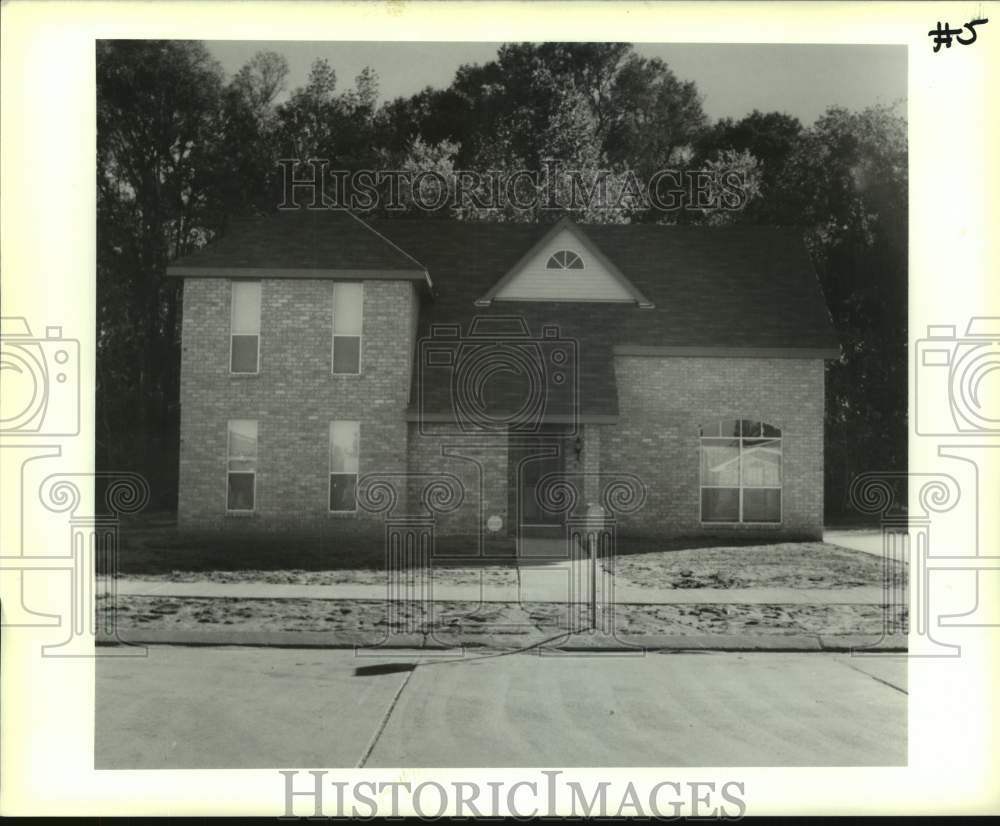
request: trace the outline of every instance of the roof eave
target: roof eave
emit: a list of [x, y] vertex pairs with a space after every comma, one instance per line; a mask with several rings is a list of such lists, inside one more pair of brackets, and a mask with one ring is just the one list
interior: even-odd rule
[[757, 347], [753, 346], [739, 347], [717, 346], [663, 346], [629, 345], [613, 345], [612, 352], [616, 356], [733, 358], [766, 358], [838, 360], [841, 356], [840, 347], [800, 347], [796, 346], [776, 347]]
[[302, 279], [354, 280], [402, 280], [423, 281], [430, 287], [432, 283], [429, 273], [424, 269], [396, 269], [322, 268], [301, 268], [243, 267], [196, 265], [194, 266], [168, 266], [165, 273], [169, 277], [227, 278], [231, 279], [240, 278], [254, 279], [271, 278]]

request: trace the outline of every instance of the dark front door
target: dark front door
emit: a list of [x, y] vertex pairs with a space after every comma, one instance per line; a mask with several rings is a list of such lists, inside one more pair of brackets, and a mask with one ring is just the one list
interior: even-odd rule
[[521, 527], [557, 527], [561, 525], [564, 515], [562, 511], [546, 507], [546, 498], [540, 495], [539, 487], [546, 479], [564, 472], [564, 441], [557, 435], [532, 438], [510, 449], [516, 474], [516, 490], [520, 523]]

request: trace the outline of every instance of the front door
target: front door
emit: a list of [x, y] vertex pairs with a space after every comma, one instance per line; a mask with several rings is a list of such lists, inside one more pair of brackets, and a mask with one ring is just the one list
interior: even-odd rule
[[510, 449], [517, 480], [516, 485], [518, 517], [522, 528], [557, 528], [562, 524], [564, 513], [546, 506], [545, 498], [539, 496], [539, 486], [547, 476], [563, 473], [565, 442], [557, 436], [541, 436], [526, 440]]

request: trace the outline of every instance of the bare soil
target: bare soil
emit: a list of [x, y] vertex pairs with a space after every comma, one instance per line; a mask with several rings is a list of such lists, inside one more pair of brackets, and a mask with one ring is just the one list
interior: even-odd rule
[[[190, 598], [131, 596], [117, 598], [118, 629], [177, 630], [218, 630], [303, 632], [310, 631], [369, 633], [375, 638], [386, 633], [433, 633], [440, 638], [453, 634], [510, 639], [524, 635], [552, 634], [572, 627], [571, 607], [555, 603], [498, 603], [444, 602], [427, 605], [356, 600]], [[810, 605], [704, 604], [676, 605], [616, 605], [614, 627], [620, 635], [646, 635], [879, 634], [883, 627], [883, 612], [879, 606], [843, 604]], [[905, 619], [905, 612], [893, 618], [897, 621]]]
[[662, 589], [718, 588], [723, 589], [758, 588], [834, 589], [881, 585], [883, 580], [883, 560], [872, 555], [822, 542], [788, 542], [765, 545], [722, 546], [645, 552], [618, 556], [615, 561], [615, 575], [618, 580], [641, 588]]

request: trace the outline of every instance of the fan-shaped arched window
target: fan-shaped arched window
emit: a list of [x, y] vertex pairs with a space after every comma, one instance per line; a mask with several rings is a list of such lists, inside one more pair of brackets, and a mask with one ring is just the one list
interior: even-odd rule
[[700, 468], [701, 522], [706, 523], [780, 523], [782, 510], [782, 441], [780, 429], [769, 424], [747, 419], [729, 419], [700, 426]]
[[581, 257], [576, 253], [570, 250], [560, 250], [553, 254], [548, 260], [546, 266], [547, 269], [576, 270], [584, 269], [584, 263]]

